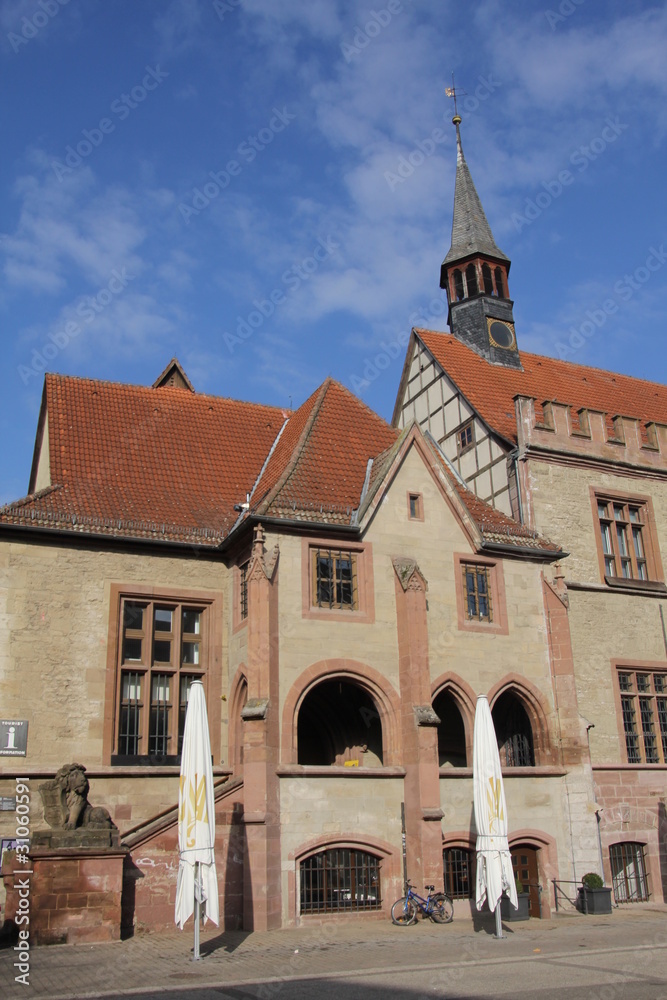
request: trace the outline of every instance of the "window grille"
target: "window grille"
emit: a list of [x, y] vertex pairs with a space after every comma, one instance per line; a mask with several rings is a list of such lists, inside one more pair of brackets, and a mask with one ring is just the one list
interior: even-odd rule
[[623, 903], [648, 901], [649, 897], [644, 852], [644, 846], [638, 843], [627, 842], [610, 845], [610, 858], [613, 890], [616, 903]]
[[487, 566], [466, 563], [462, 563], [463, 582], [466, 605], [466, 618], [482, 621], [493, 622], [492, 605], [489, 584], [489, 570]]
[[248, 618], [248, 588], [247, 573], [249, 562], [246, 562], [239, 567], [239, 582], [240, 586], [239, 595], [239, 599], [240, 617], [242, 621]]
[[504, 767], [535, 767], [535, 759], [532, 729], [529, 717], [524, 707], [516, 697], [510, 693], [502, 696], [494, 706], [492, 716], [496, 732], [501, 763]]
[[667, 673], [623, 670], [617, 674], [619, 688], [621, 695], [621, 711], [628, 764], [648, 763], [663, 764], [667, 762]]
[[458, 848], [448, 848], [443, 851], [443, 860], [445, 892], [453, 899], [467, 899], [473, 897], [475, 876], [475, 859], [473, 854], [470, 850]]
[[377, 909], [381, 907], [380, 878], [380, 859], [372, 854], [346, 848], [335, 848], [313, 855], [300, 863], [300, 913], [353, 913]]
[[357, 562], [357, 553], [349, 551], [317, 548], [312, 551], [313, 605], [322, 608], [357, 610], [359, 606], [358, 597]]

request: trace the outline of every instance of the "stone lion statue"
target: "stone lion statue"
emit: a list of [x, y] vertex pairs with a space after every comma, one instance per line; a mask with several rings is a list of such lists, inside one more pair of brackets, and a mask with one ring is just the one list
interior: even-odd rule
[[88, 802], [89, 782], [85, 774], [86, 770], [85, 766], [75, 762], [63, 766], [57, 771], [54, 779], [40, 786], [45, 808], [45, 818], [52, 827], [73, 830], [82, 827], [101, 829], [116, 829], [107, 809], [102, 807], [94, 807]]

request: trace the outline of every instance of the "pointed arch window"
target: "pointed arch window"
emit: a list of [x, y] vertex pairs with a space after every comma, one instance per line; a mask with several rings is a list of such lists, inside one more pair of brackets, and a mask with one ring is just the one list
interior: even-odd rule
[[482, 266], [482, 274], [485, 294], [490, 295], [494, 295], [494, 290], [491, 269], [488, 263], [484, 263]]
[[466, 269], [466, 279], [468, 298], [478, 294], [478, 284], [477, 271], [474, 264], [470, 263]]
[[468, 765], [465, 726], [461, 712], [454, 698], [449, 691], [445, 690], [439, 693], [433, 702], [433, 708], [440, 721], [437, 728], [438, 736], [438, 750], [439, 766], [464, 767]]
[[531, 723], [527, 712], [520, 700], [512, 691], [506, 691], [493, 706], [492, 715], [498, 743], [501, 765], [507, 767], [535, 767], [534, 743]]
[[502, 268], [496, 267], [494, 272], [495, 276], [496, 291], [498, 296], [501, 298], [506, 298], [506, 290]]
[[457, 301], [462, 300], [465, 296], [462, 273], [459, 269], [455, 269], [453, 273], [455, 296]]

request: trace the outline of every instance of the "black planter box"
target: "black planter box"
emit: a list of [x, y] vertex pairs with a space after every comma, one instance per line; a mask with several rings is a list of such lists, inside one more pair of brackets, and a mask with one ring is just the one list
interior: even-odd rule
[[578, 908], [582, 913], [595, 914], [612, 913], [611, 891], [611, 887], [592, 888], [581, 886], [578, 891], [578, 897], [577, 904]]
[[501, 898], [501, 915], [502, 919], [510, 922], [528, 920], [530, 917], [529, 907], [530, 897], [530, 893], [523, 893], [517, 895], [518, 905], [518, 909], [515, 909], [508, 898], [504, 894]]

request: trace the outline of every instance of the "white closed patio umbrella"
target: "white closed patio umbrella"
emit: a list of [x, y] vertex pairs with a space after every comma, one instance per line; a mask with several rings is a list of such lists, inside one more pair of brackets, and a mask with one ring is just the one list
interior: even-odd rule
[[194, 960], [200, 959], [199, 936], [201, 915], [219, 925], [218, 887], [214, 857], [215, 825], [213, 778], [210, 744], [204, 689], [201, 681], [194, 681], [190, 686], [182, 748], [179, 795], [178, 831], [180, 856], [175, 907], [175, 922], [181, 929], [194, 911], [195, 917]]
[[505, 890], [513, 906], [518, 909], [516, 888], [508, 842], [508, 821], [502, 775], [495, 731], [487, 696], [478, 696], [474, 727], [473, 752], [473, 779], [474, 811], [477, 834], [476, 850], [477, 856], [476, 906], [479, 911], [486, 900], [490, 910], [495, 910], [496, 938], [503, 938], [500, 910], [500, 898]]

